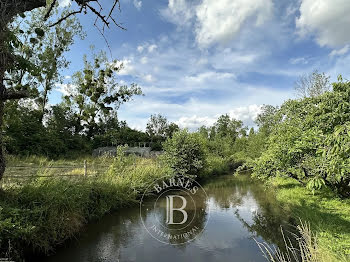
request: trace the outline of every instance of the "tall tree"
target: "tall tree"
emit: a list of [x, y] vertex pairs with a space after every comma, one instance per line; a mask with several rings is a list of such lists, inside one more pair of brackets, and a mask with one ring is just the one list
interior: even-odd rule
[[260, 113], [255, 121], [259, 128], [259, 132], [265, 134], [263, 135], [268, 136], [273, 130], [274, 126], [278, 123], [279, 119], [278, 114], [277, 116], [278, 110], [280, 108], [270, 105], [263, 105], [262, 108], [261, 113]]
[[[6, 73], [23, 69], [27, 71], [32, 75], [38, 75], [38, 69], [34, 64], [15, 52], [16, 48], [22, 44], [22, 39], [16, 37], [15, 33], [11, 31], [10, 24], [15, 19], [17, 15], [24, 16], [26, 11], [31, 11], [41, 7], [46, 9], [46, 18], [50, 17], [52, 11], [58, 3], [58, 0], [9, 0], [5, 1], [0, 1], [0, 127], [4, 126], [3, 125], [4, 103], [9, 100], [24, 98], [29, 96], [28, 87], [21, 86], [17, 88], [8, 88], [5, 83], [6, 79]], [[57, 21], [49, 25], [53, 27], [64, 21], [68, 18], [79, 13], [86, 13], [90, 11], [97, 16], [98, 20], [102, 22], [103, 26], [109, 27], [111, 22], [120, 27], [120, 26], [112, 16], [114, 10], [119, 3], [119, 0], [114, 0], [110, 2], [111, 8], [99, 8], [102, 6], [98, 0], [74, 0], [78, 9], [71, 11], [65, 15], [63, 14]], [[1, 179], [5, 170], [5, 161], [2, 148], [3, 144], [3, 140], [0, 135], [0, 179]], [[33, 42], [39, 41], [44, 31], [39, 29], [36, 33], [39, 37], [29, 40]], [[108, 10], [106, 14], [102, 14], [102, 10]]]
[[75, 132], [78, 133], [84, 130], [91, 139], [98, 127], [98, 123], [103, 121], [111, 115], [116, 115], [117, 110], [121, 104], [130, 100], [135, 95], [141, 95], [142, 91], [137, 85], [133, 84], [130, 87], [126, 85], [119, 85], [117, 81], [117, 73], [124, 66], [117, 61], [109, 62], [104, 52], [97, 54], [93, 54], [93, 62], [90, 62], [85, 55], [84, 58], [84, 70], [76, 72], [73, 76], [73, 82], [70, 86], [69, 94], [65, 98], [66, 103], [75, 110], [75, 116], [78, 121]]
[[217, 121], [214, 125], [216, 130], [216, 134], [220, 136], [221, 137], [229, 137], [234, 141], [238, 136], [239, 135], [244, 133], [243, 128], [243, 122], [239, 120], [233, 119], [230, 118], [229, 115], [225, 114], [220, 116]]
[[153, 137], [160, 137], [165, 138], [166, 136], [168, 126], [168, 122], [167, 118], [159, 114], [157, 115], [151, 115], [151, 116], [147, 124], [146, 129], [147, 134], [152, 138]]
[[[31, 12], [25, 20], [18, 18], [10, 25], [17, 38], [25, 39], [16, 49], [16, 53], [37, 66], [36, 67], [41, 69], [35, 75], [31, 75], [24, 67], [18, 70], [14, 70], [7, 74], [6, 88], [11, 89], [17, 89], [26, 88], [31, 90], [36, 103], [41, 112], [39, 115], [39, 122], [42, 122], [43, 117], [47, 112], [48, 96], [54, 85], [56, 83], [62, 80], [59, 74], [59, 70], [65, 68], [69, 65], [69, 61], [65, 58], [64, 53], [69, 50], [74, 41], [74, 36], [84, 37], [80, 23], [75, 17], [70, 17], [60, 23], [53, 28], [48, 25], [45, 20], [46, 10], [42, 9], [36, 9]], [[58, 14], [57, 7], [51, 12]]]
[[299, 77], [299, 79], [295, 82], [295, 86], [294, 86], [297, 96], [302, 97], [300, 98], [311, 97], [315, 97], [321, 95], [327, 91], [331, 90], [330, 77], [328, 76], [324, 73], [320, 73], [316, 70], [315, 69], [312, 73], [303, 75]]

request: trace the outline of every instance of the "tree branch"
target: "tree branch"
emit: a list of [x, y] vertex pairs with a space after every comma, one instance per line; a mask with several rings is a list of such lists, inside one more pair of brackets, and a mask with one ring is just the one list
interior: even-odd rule
[[50, 6], [48, 11], [45, 15], [44, 19], [46, 20], [50, 15], [50, 14], [54, 7], [57, 1], [58, 0], [53, 0]]
[[55, 25], [59, 24], [71, 16], [77, 14], [81, 13], [83, 9], [83, 5], [80, 9], [81, 10], [79, 10], [72, 12], [61, 18], [57, 21], [54, 23], [48, 26], [50, 27], [57, 26]]
[[87, 7], [100, 18], [105, 25], [109, 28], [109, 23], [106, 19], [105, 16], [104, 16], [94, 8], [88, 4], [86, 4]]

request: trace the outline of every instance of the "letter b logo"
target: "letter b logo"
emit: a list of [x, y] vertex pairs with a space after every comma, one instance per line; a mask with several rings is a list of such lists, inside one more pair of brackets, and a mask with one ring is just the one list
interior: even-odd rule
[[[186, 211], [183, 209], [185, 208], [187, 204], [187, 200], [182, 196], [172, 195], [168, 195], [170, 196], [166, 196], [167, 214], [166, 219], [166, 223], [169, 224], [183, 224], [187, 221], [188, 217], [188, 215]], [[180, 222], [174, 222], [174, 211], [178, 211], [182, 213], [183, 215], [183, 220]], [[178, 198], [182, 200], [182, 206], [179, 208], [174, 208], [174, 198]]]

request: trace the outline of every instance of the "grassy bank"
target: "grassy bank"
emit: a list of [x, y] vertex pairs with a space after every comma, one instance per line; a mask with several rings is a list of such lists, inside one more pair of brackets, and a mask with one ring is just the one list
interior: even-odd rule
[[270, 178], [269, 183], [275, 190], [277, 199], [288, 213], [291, 213], [295, 218], [305, 222], [310, 223], [311, 231], [316, 235], [317, 243], [318, 261], [324, 262], [335, 261], [350, 261], [350, 200], [339, 199], [334, 193], [327, 189], [320, 190], [314, 193], [307, 189], [295, 180], [288, 178]]
[[[0, 244], [1, 252], [0, 257], [8, 257], [17, 260], [22, 256], [25, 251], [32, 252], [50, 252], [59, 244], [77, 234], [85, 224], [94, 219], [98, 219], [105, 214], [122, 207], [136, 203], [138, 197], [150, 182], [159, 177], [170, 174], [170, 170], [155, 160], [130, 157], [123, 157], [112, 160], [107, 171], [92, 176], [40, 177], [39, 171], [36, 178], [32, 173], [30, 181], [20, 186], [9, 183], [0, 191]], [[39, 159], [31, 159], [30, 163], [34, 162]], [[55, 161], [55, 165], [61, 164]]]
[[[120, 152], [116, 158], [98, 158], [84, 157], [72, 160], [57, 160], [53, 161], [43, 157], [8, 157], [8, 163], [9, 167], [4, 175], [10, 178], [4, 179], [3, 187], [0, 191], [0, 257], [8, 257], [17, 260], [21, 258], [25, 252], [51, 253], [55, 247], [79, 233], [88, 222], [100, 218], [104, 215], [125, 206], [136, 204], [139, 197], [146, 189], [149, 184], [155, 180], [166, 175], [173, 176], [174, 172], [162, 159], [145, 159], [132, 156], [125, 156]], [[198, 174], [200, 179], [228, 173], [234, 165], [233, 160], [210, 155], [205, 158], [205, 165]], [[87, 176], [84, 176], [83, 160], [87, 160], [88, 166]], [[11, 176], [20, 178], [11, 179]]]

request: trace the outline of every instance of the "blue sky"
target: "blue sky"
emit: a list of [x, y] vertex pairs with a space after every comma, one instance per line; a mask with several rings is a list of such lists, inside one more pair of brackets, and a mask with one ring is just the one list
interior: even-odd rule
[[[115, 18], [128, 29], [123, 31], [115, 27], [105, 33], [110, 45], [113, 58], [123, 61], [124, 65], [119, 78], [122, 83], [136, 83], [142, 88], [145, 95], [121, 106], [118, 113], [121, 120], [126, 120], [131, 127], [144, 129], [151, 114], [160, 113], [181, 126], [194, 129], [202, 125], [211, 125], [220, 114], [228, 113], [233, 117], [243, 120], [245, 124], [252, 126], [262, 104], [279, 105], [288, 98], [296, 98], [292, 87], [299, 76], [317, 69], [330, 75], [334, 81], [340, 73], [346, 78], [349, 72], [350, 52], [350, 36], [347, 30], [350, 25], [350, 1], [344, 0], [190, 0], [121, 0], [121, 13], [115, 11]], [[78, 16], [88, 37], [82, 41], [77, 39], [67, 56], [71, 62], [70, 68], [62, 73], [69, 76], [82, 67], [82, 56], [89, 53], [89, 45], [95, 45], [96, 49], [109, 51], [103, 38], [93, 26], [94, 18], [92, 14]], [[57, 103], [62, 95], [59, 84], [51, 96], [51, 103]], [[69, 4], [70, 0], [61, 0], [61, 6]], [[103, 4], [107, 7], [110, 1], [105, 0]]]

